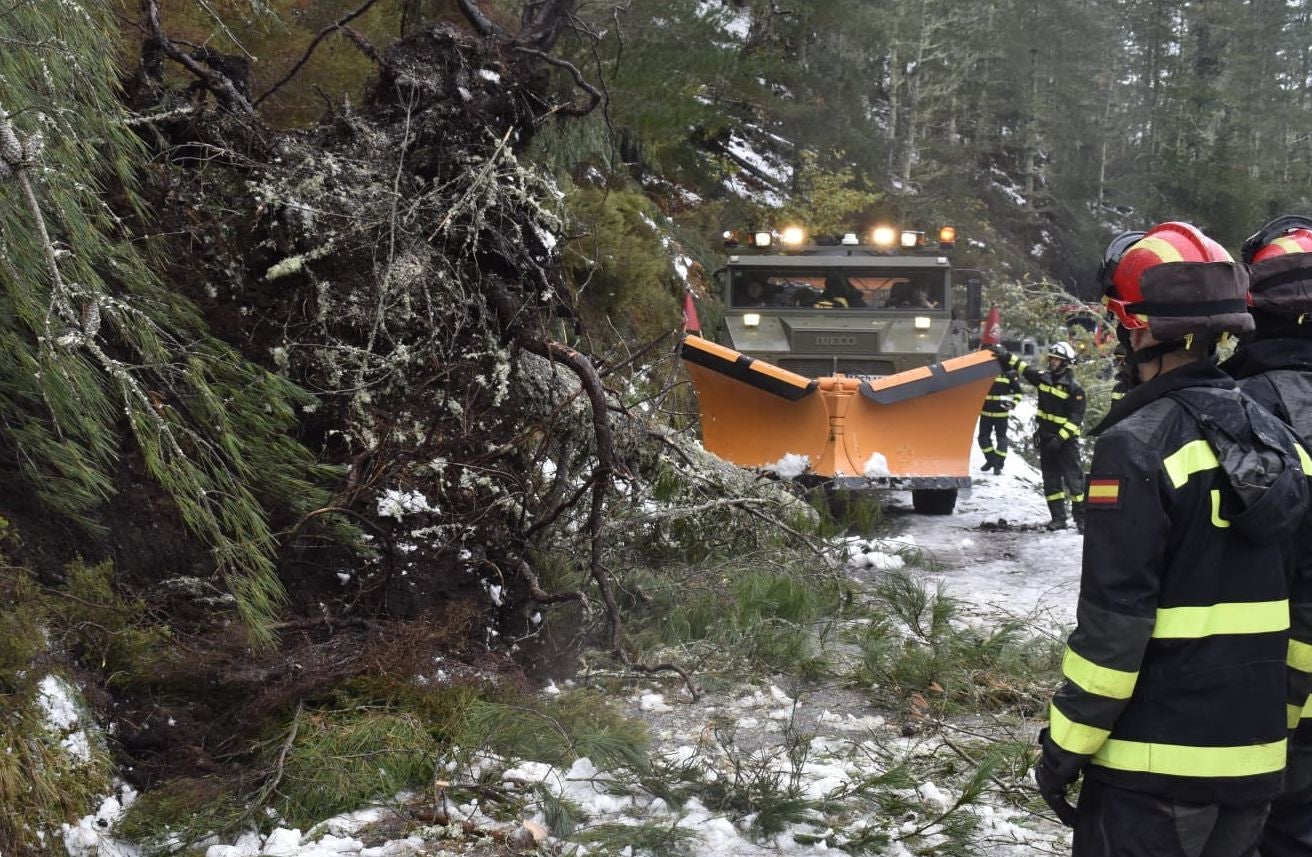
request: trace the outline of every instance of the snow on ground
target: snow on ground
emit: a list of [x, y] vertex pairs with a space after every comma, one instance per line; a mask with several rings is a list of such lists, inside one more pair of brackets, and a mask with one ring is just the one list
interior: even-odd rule
[[[1040, 473], [1013, 450], [1008, 457], [1001, 475], [980, 472], [985, 460], [976, 443], [971, 451], [972, 488], [960, 493], [955, 514], [948, 516], [904, 516], [904, 530], [934, 562], [934, 570], [917, 572], [922, 578], [943, 582], [949, 593], [979, 611], [1034, 618], [1047, 627], [1074, 624], [1083, 539], [1074, 528], [1050, 533], [1040, 528], [1049, 520]], [[1035, 401], [1028, 395], [1017, 408], [1009, 436], [1013, 443], [1031, 431]], [[890, 511], [908, 513], [911, 505], [909, 492], [890, 496]], [[981, 525], [996, 525], [1002, 520], [1009, 527], [1020, 525], [1030, 529], [981, 529]]]
[[[810, 688], [745, 676], [735, 685], [705, 694], [694, 704], [674, 685], [639, 687], [628, 701], [629, 712], [647, 721], [656, 750], [666, 759], [696, 765], [706, 783], [729, 774], [732, 758], [745, 759], [795, 783], [807, 800], [840, 799], [846, 790], [883, 769], [946, 752], [941, 737], [906, 732], [897, 722], [888, 723], [861, 689], [840, 683]], [[1021, 617], [1050, 628], [1073, 623], [1082, 541], [1074, 529], [1052, 533], [1040, 528], [1049, 519], [1038, 472], [1013, 452], [1000, 476], [982, 474], [983, 457], [976, 446], [972, 453], [973, 487], [960, 495], [954, 516], [910, 515], [910, 494], [892, 494], [887, 507], [900, 529], [892, 538], [847, 540], [848, 574], [866, 580], [902, 568], [924, 580], [940, 583], [961, 603], [962, 611], [979, 619]], [[919, 806], [912, 821], [875, 812], [854, 817], [841, 829], [827, 828], [824, 817], [786, 824], [781, 832], [767, 836], [751, 829], [751, 817], [740, 819], [712, 810], [694, 796], [677, 809], [649, 793], [607, 789], [609, 776], [584, 757], [565, 770], [529, 761], [499, 760], [503, 777], [541, 785], [579, 805], [596, 825], [668, 824], [697, 834], [690, 853], [696, 857], [830, 853], [871, 826], [890, 840], [885, 855], [910, 857], [914, 843], [903, 840], [957, 799], [950, 786], [926, 777], [903, 795]], [[392, 810], [372, 807], [316, 825], [313, 833], [277, 828], [264, 837], [249, 833], [231, 842], [205, 842], [205, 857], [249, 857], [260, 854], [288, 857], [389, 857], [447, 853], [442, 842], [413, 835], [366, 848], [359, 836], [366, 825]], [[978, 853], [992, 857], [1034, 857], [1068, 850], [1067, 832], [991, 797], [970, 808], [979, 820]], [[138, 857], [137, 847], [113, 840], [113, 822], [135, 795], [126, 789], [91, 815], [63, 829], [63, 839], [73, 857]], [[51, 724], [66, 725], [73, 715], [54, 682], [42, 688]], [[397, 517], [426, 508], [422, 497], [398, 493], [379, 499]], [[1016, 440], [1031, 431], [1034, 403], [1027, 397], [1015, 415], [1012, 437]], [[454, 809], [481, 824], [495, 825], [472, 804]], [[561, 853], [580, 856], [588, 851], [570, 843]], [[1024, 723], [1020, 734], [1038, 729], [1034, 723]], [[785, 752], [790, 741], [805, 752]], [[562, 693], [553, 682], [543, 693]], [[546, 823], [540, 814], [526, 824]], [[732, 730], [725, 746], [725, 723]], [[630, 857], [646, 853], [626, 848]]]

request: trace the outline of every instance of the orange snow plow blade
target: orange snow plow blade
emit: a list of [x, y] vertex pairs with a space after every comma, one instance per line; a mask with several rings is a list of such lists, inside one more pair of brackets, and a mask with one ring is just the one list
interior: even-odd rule
[[895, 483], [967, 478], [975, 425], [987, 392], [999, 371], [993, 355], [982, 351], [871, 381], [837, 375], [812, 380], [696, 336], [686, 336], [681, 350], [699, 400], [705, 449], [741, 467], [770, 467], [789, 454], [808, 457], [811, 473], [827, 477], [859, 477]]

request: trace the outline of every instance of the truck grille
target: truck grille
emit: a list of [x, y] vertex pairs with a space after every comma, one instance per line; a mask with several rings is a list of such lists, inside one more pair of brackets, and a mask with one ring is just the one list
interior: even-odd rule
[[895, 368], [891, 361], [873, 359], [825, 358], [784, 358], [779, 361], [780, 368], [811, 378], [826, 376], [838, 373], [856, 376], [884, 376], [894, 374]]

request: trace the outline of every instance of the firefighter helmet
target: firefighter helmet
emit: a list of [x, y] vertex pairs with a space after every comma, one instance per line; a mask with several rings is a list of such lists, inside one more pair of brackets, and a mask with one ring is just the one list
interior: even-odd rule
[[1108, 246], [1101, 273], [1106, 293], [1103, 301], [1126, 329], [1149, 329], [1155, 338], [1166, 342], [1193, 334], [1237, 333], [1253, 329], [1246, 307], [1247, 279], [1244, 271], [1221, 245], [1188, 223], [1165, 222], [1143, 233], [1124, 233]]
[[1297, 215], [1286, 215], [1274, 219], [1266, 224], [1243, 243], [1242, 256], [1244, 262], [1252, 264], [1287, 254], [1295, 254], [1312, 252], [1312, 219]]
[[1248, 263], [1251, 286], [1249, 301], [1261, 335], [1271, 335], [1284, 328], [1287, 321], [1295, 321], [1298, 329], [1312, 310], [1312, 219], [1296, 215], [1286, 215], [1270, 221], [1245, 241], [1242, 250], [1243, 260]]
[[1067, 341], [1060, 341], [1055, 343], [1048, 348], [1048, 357], [1059, 359], [1067, 363], [1071, 363], [1075, 361], [1076, 355], [1072, 346]]

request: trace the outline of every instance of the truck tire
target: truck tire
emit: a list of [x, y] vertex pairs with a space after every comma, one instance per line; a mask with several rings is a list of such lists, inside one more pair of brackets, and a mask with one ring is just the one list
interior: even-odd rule
[[912, 491], [912, 500], [914, 511], [920, 514], [929, 515], [949, 515], [953, 513], [958, 493], [957, 489], [918, 489]]

